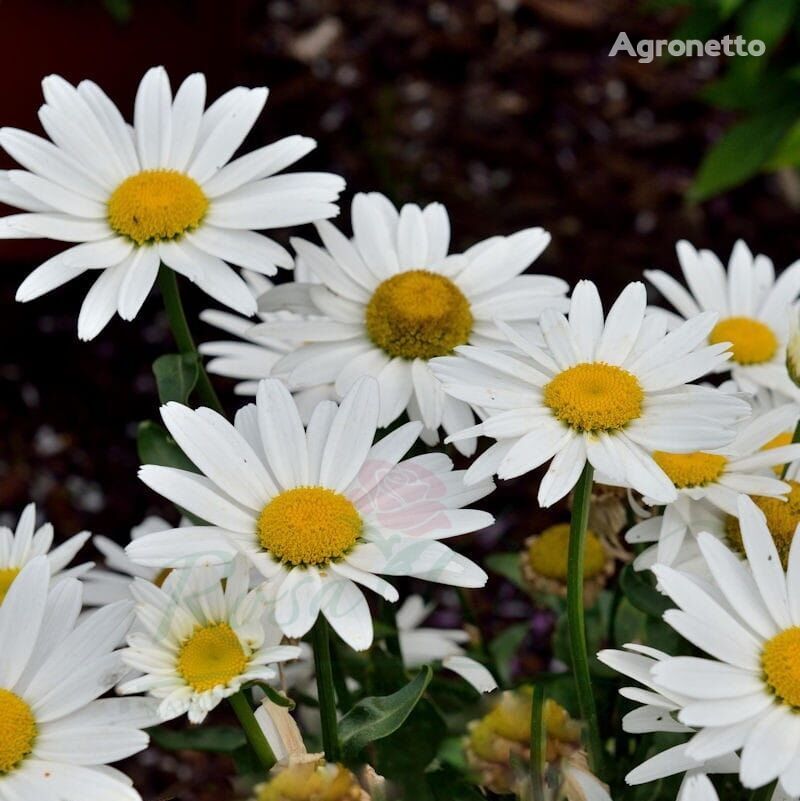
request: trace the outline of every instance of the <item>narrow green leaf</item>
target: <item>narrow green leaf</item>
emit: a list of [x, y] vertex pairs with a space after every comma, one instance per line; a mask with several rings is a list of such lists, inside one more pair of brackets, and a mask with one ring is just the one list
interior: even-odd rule
[[190, 395], [197, 383], [199, 376], [199, 367], [198, 356], [192, 352], [185, 354], [168, 354], [161, 356], [154, 361], [152, 367], [157, 383], [159, 399], [162, 404], [172, 401], [176, 401], [183, 404], [187, 403]]
[[626, 565], [620, 575], [620, 587], [627, 598], [633, 606], [651, 617], [660, 619], [665, 611], [674, 606], [667, 597], [656, 589], [648, 574], [635, 571], [632, 565]]
[[339, 734], [341, 747], [345, 753], [354, 756], [369, 743], [384, 738], [396, 731], [406, 720], [423, 695], [432, 677], [431, 667], [425, 666], [414, 679], [398, 691], [390, 695], [377, 697], [367, 697], [358, 702], [339, 722]]
[[796, 108], [781, 107], [763, 112], [732, 127], [706, 154], [689, 194], [690, 200], [701, 201], [740, 184], [757, 174], [773, 153], [796, 117]]
[[200, 728], [191, 728], [179, 731], [158, 727], [150, 730], [150, 734], [154, 743], [165, 750], [189, 750], [231, 754], [243, 746], [248, 745], [244, 732], [236, 727], [228, 726], [204, 726]]
[[506, 687], [512, 683], [512, 662], [530, 629], [529, 623], [525, 622], [512, 625], [508, 627], [493, 639], [489, 645], [489, 650], [493, 658], [502, 685]]

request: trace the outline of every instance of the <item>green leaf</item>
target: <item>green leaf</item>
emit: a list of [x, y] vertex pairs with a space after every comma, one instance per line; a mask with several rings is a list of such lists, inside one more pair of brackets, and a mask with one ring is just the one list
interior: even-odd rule
[[649, 573], [635, 571], [632, 565], [626, 565], [620, 575], [620, 587], [627, 598], [633, 606], [651, 617], [660, 619], [666, 610], [674, 607], [667, 597], [656, 589]]
[[774, 152], [795, 118], [795, 108], [781, 107], [762, 112], [734, 126], [715, 144], [705, 156], [689, 194], [690, 200], [701, 201], [740, 184], [757, 174]]
[[398, 691], [390, 695], [377, 697], [373, 696], [362, 699], [341, 719], [339, 729], [341, 746], [345, 752], [354, 756], [369, 743], [385, 738], [397, 730], [406, 720], [422, 697], [432, 677], [431, 667], [425, 666], [414, 679]]
[[493, 639], [489, 645], [489, 650], [494, 660], [502, 685], [506, 687], [512, 683], [512, 661], [530, 630], [529, 622], [511, 625]]
[[[757, 39], [762, 40], [768, 48], [777, 43], [788, 31], [797, 10], [797, 4], [792, 0], [752, 0], [744, 5], [739, 15], [739, 27], [744, 38], [750, 41]], [[750, 58], [755, 61], [766, 61], [770, 54], [769, 51], [759, 58]]]
[[244, 732], [239, 728], [228, 726], [204, 726], [179, 731], [158, 727], [150, 730], [150, 734], [154, 743], [165, 750], [188, 750], [231, 754], [248, 744]]
[[199, 378], [199, 363], [197, 354], [169, 354], [161, 356], [154, 361], [152, 368], [156, 379], [160, 403], [164, 404], [174, 400], [185, 405]]
[[800, 119], [788, 131], [765, 166], [769, 170], [778, 170], [787, 167], [795, 167], [800, 165]]
[[489, 555], [485, 560], [486, 567], [505, 578], [520, 589], [527, 591], [523, 580], [519, 553], [497, 553]]
[[151, 464], [167, 466], [197, 472], [196, 468], [162, 426], [153, 421], [145, 421], [139, 424], [137, 435], [137, 444], [139, 457], [142, 464]]

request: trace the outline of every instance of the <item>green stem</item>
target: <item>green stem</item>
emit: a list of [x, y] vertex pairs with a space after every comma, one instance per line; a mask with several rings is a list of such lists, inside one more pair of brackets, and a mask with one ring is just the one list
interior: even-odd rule
[[265, 771], [269, 771], [276, 763], [276, 757], [255, 717], [249, 702], [243, 691], [239, 691], [228, 699], [244, 731], [248, 741]]
[[543, 712], [544, 704], [544, 689], [542, 685], [536, 683], [533, 687], [530, 732], [530, 758], [529, 767], [531, 786], [531, 801], [544, 801], [544, 778], [545, 748], [546, 742]]
[[338, 724], [330, 644], [330, 634], [327, 622], [320, 613], [312, 632], [314, 658], [324, 751], [328, 762], [337, 762], [339, 758]]
[[595, 774], [601, 774], [602, 748], [599, 732], [598, 718], [592, 689], [585, 627], [584, 588], [584, 553], [593, 475], [593, 469], [588, 460], [575, 488], [572, 511], [568, 554], [567, 605], [570, 650], [580, 712], [587, 728], [587, 746], [590, 764]]
[[[800, 419], [795, 428], [792, 439], [792, 444], [800, 443]], [[787, 463], [783, 467], [781, 475], [781, 479], [785, 479], [786, 474], [791, 464]]]
[[776, 784], [774, 781], [753, 791], [750, 797], [751, 801], [770, 801], [774, 792]]
[[224, 415], [224, 410], [205, 369], [190, 330], [181, 299], [176, 273], [162, 264], [158, 278], [164, 304], [171, 330], [177, 346], [181, 354], [190, 354], [196, 356], [198, 367], [198, 379], [196, 389], [200, 398], [205, 405]]

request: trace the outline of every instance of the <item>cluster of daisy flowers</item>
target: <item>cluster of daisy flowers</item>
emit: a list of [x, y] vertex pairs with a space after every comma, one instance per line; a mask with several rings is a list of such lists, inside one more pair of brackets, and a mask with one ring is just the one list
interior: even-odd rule
[[[456, 768], [469, 791], [555, 801], [607, 801], [624, 793], [617, 768], [642, 758], [625, 776], [630, 785], [661, 781], [651, 797], [714, 801], [755, 789], [757, 798], [797, 799], [800, 791], [800, 551], [793, 537], [800, 520], [800, 336], [797, 331], [800, 261], [776, 275], [772, 262], [738, 241], [726, 266], [712, 253], [681, 241], [676, 248], [685, 284], [658, 269], [644, 272], [652, 297], [671, 307], [650, 306], [645, 282], [631, 282], [605, 310], [595, 283], [539, 274], [534, 264], [550, 241], [538, 226], [453, 249], [448, 214], [442, 204], [396, 206], [380, 192], [354, 194], [349, 227], [333, 225], [344, 180], [328, 173], [281, 172], [313, 149], [314, 140], [295, 135], [237, 156], [267, 101], [267, 89], [237, 87], [207, 106], [205, 78], [192, 74], [174, 92], [163, 68], [153, 68], [139, 84], [131, 124], [96, 84], [46, 77], [40, 119], [46, 137], [3, 127], [0, 144], [22, 167], [0, 173], [0, 200], [21, 210], [0, 219], [0, 238], [44, 237], [71, 244], [24, 279], [16, 299], [28, 302], [91, 270], [96, 275], [78, 315], [78, 337], [91, 340], [115, 317], [135, 319], [157, 281], [182, 360], [167, 360], [179, 379], [162, 384], [160, 447], [140, 468], [140, 481], [175, 507], [178, 525], [152, 516], [132, 530], [125, 545], [101, 535], [92, 539], [105, 564], [73, 563], [91, 535], [86, 531], [53, 548], [54, 530], [27, 507], [14, 530], [0, 530], [0, 801], [140, 799], [127, 777], [109, 765], [147, 748], [149, 728], [202, 725], [225, 700], [241, 728], [261, 781], [249, 783], [254, 799], [381, 799]], [[570, 662], [517, 682], [472, 627], [426, 625], [437, 609], [430, 584], [456, 588], [470, 620], [469, 594], [488, 583], [485, 569], [461, 552], [460, 537], [492, 527], [494, 517], [478, 507], [496, 484], [538, 471], [538, 507], [572, 504], [571, 519], [533, 532], [511, 568], [519, 585], [563, 614]], [[498, 692], [473, 719], [459, 715], [458, 753], [434, 752], [413, 775], [382, 757], [378, 743], [435, 716], [430, 665], [448, 670], [480, 695]], [[178, 293], [179, 276], [228, 309], [208, 308], [200, 318], [225, 333], [196, 350]], [[624, 596], [650, 617], [637, 640], [615, 649], [615, 617]], [[595, 661], [585, 628], [613, 584], [612, 620]], [[636, 681], [619, 692], [633, 707], [618, 721], [597, 711], [616, 708], [603, 665]], [[229, 418], [206, 373], [234, 380], [244, 403]], [[288, 249], [262, 232], [313, 222], [315, 239], [290, 238]], [[569, 698], [547, 695], [565, 670], [575, 684]], [[278, 267], [294, 273], [272, 283]]]

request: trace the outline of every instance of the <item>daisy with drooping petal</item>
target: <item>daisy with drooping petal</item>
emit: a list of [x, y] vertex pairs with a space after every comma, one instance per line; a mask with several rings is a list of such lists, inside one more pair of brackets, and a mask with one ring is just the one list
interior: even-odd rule
[[12, 585], [26, 564], [39, 556], [46, 556], [52, 577], [59, 579], [72, 576], [81, 576], [91, 569], [93, 563], [86, 563], [66, 569], [68, 565], [91, 536], [89, 532], [81, 532], [50, 551], [54, 537], [54, 528], [49, 522], [36, 527], [36, 504], [30, 503], [25, 508], [18, 521], [15, 531], [0, 525], [0, 604], [2, 604]]
[[192, 723], [199, 723], [224, 699], [236, 693], [249, 682], [273, 680], [278, 675], [273, 664], [296, 658], [300, 652], [297, 647], [276, 645], [267, 641], [265, 621], [268, 617], [267, 601], [259, 590], [249, 590], [249, 562], [238, 557], [223, 587], [219, 569], [215, 567], [199, 567], [172, 573], [160, 587], [138, 578], [130, 589], [136, 601], [137, 620], [141, 628], [128, 636], [129, 647], [122, 653], [126, 664], [144, 674], [125, 683], [120, 689], [124, 693], [146, 692], [160, 700], [159, 713], [164, 721], [186, 713]]
[[[206, 368], [209, 373], [239, 380], [234, 389], [236, 394], [254, 396], [260, 379], [270, 378], [274, 364], [295, 347], [281, 337], [257, 336], [252, 334], [253, 320], [223, 311], [211, 309], [201, 312], [200, 317], [203, 321], [238, 338], [234, 340], [212, 341], [201, 344], [198, 349], [202, 355], [211, 357]], [[318, 401], [336, 399], [333, 383], [310, 386], [293, 392], [303, 421], [307, 423]], [[243, 276], [257, 300], [272, 289], [273, 285], [268, 278], [243, 270]], [[304, 318], [292, 312], [259, 313], [262, 322], [295, 321]], [[299, 260], [295, 268], [295, 281], [314, 280]]]
[[711, 535], [700, 534], [698, 541], [714, 581], [708, 589], [690, 575], [659, 564], [653, 569], [662, 587], [680, 609], [666, 611], [664, 620], [686, 639], [708, 654], [708, 658], [669, 657], [652, 666], [651, 675], [655, 684], [667, 692], [680, 694], [685, 700], [678, 714], [679, 722], [698, 730], [685, 749], [690, 759], [707, 760], [741, 749], [740, 781], [747, 788], [760, 787], [776, 779], [790, 796], [800, 795], [800, 636], [800, 545], [793, 541], [786, 571], [762, 513], [749, 497], [740, 496], [738, 515], [746, 562]]
[[359, 583], [375, 591], [391, 602], [397, 600], [397, 591], [377, 574], [406, 575], [463, 587], [482, 587], [488, 577], [481, 568], [452, 550], [440, 540], [483, 528], [494, 520], [487, 512], [460, 508], [493, 491], [491, 479], [465, 488], [462, 471], [453, 471], [450, 459], [440, 452], [399, 461], [416, 440], [422, 425], [410, 421], [372, 445], [378, 421], [378, 386], [373, 378], [364, 377], [348, 392], [340, 406], [329, 401], [318, 404], [305, 430], [292, 396], [281, 381], [274, 379], [261, 382], [256, 402], [240, 410], [233, 426], [209, 409], [192, 410], [172, 402], [161, 409], [165, 425], [182, 449], [204, 475], [156, 465], [144, 466], [139, 475], [147, 485], [210, 524], [195, 526], [145, 536], [128, 546], [128, 554], [135, 562], [154, 567], [185, 567], [196, 563], [221, 564], [242, 552], [268, 581], [264, 588], [275, 605], [275, 620], [288, 637], [303, 637], [322, 613], [341, 637], [358, 651], [370, 646], [373, 634], [371, 615]]
[[435, 609], [434, 604], [426, 604], [420, 595], [413, 595], [408, 597], [401, 607], [397, 610], [396, 619], [399, 643], [404, 664], [408, 668], [418, 667], [434, 661], [442, 661], [442, 667], [458, 674], [479, 692], [488, 693], [497, 689], [497, 683], [487, 668], [479, 662], [467, 656], [463, 645], [470, 641], [470, 636], [464, 629], [447, 629], [428, 627], [422, 625]]
[[666, 335], [664, 317], [645, 315], [645, 287], [639, 282], [628, 285], [605, 317], [595, 284], [580, 281], [573, 292], [569, 319], [551, 308], [543, 312], [539, 323], [547, 345], [543, 348], [509, 326], [502, 326], [511, 344], [504, 352], [469, 346], [456, 348], [457, 355], [433, 360], [432, 367], [448, 394], [485, 409], [485, 421], [450, 438], [457, 439], [483, 434], [498, 440], [468, 469], [467, 482], [496, 473], [501, 478], [516, 477], [552, 460], [539, 488], [539, 505], [549, 506], [571, 491], [588, 460], [609, 482], [631, 487], [661, 504], [675, 500], [678, 491], [650, 454], [657, 449], [673, 452], [722, 447], [733, 439], [732, 424], [750, 413], [747, 402], [712, 389], [687, 384], [729, 359], [725, 345], [702, 346], [715, 322], [714, 313], [699, 315]]
[[740, 424], [733, 442], [713, 452], [702, 451], [680, 454], [655, 451], [653, 457], [679, 490], [679, 498], [665, 509], [663, 514], [649, 519], [631, 528], [626, 536], [629, 542], [656, 541], [656, 545], [640, 554], [635, 563], [636, 569], [643, 569], [656, 563], [669, 565], [694, 561], [701, 555], [693, 542], [686, 543], [687, 535], [708, 531], [723, 535], [726, 517], [738, 515], [738, 498], [740, 493], [770, 499], [781, 506], [792, 491], [792, 484], [777, 478], [775, 468], [779, 473], [784, 465], [800, 459], [800, 444], [774, 445], [776, 440], [783, 437], [787, 429], [792, 429], [797, 421], [797, 406], [790, 403], [760, 414]]
[[[353, 240], [349, 239], [327, 222], [316, 224], [324, 248], [297, 238], [291, 242], [322, 286], [291, 284], [265, 297], [265, 310], [288, 308], [328, 319], [259, 324], [250, 334], [289, 337], [303, 345], [277, 363], [273, 375], [286, 378], [291, 389], [333, 381], [341, 398], [361, 375], [373, 375], [380, 385], [380, 427], [386, 427], [404, 412], [425, 424], [423, 439], [430, 444], [437, 442], [440, 426], [449, 434], [469, 426], [474, 420], [469, 404], [445, 395], [429, 368], [430, 359], [449, 354], [456, 346], [468, 343], [487, 345], [503, 340], [493, 320], [514, 320], [521, 326], [532, 325], [544, 307], [568, 308], [565, 281], [546, 275], [522, 275], [549, 243], [550, 237], [542, 228], [531, 228], [506, 237], [494, 237], [478, 244], [459, 256], [449, 255], [450, 225], [445, 207], [435, 202], [423, 208], [407, 203], [399, 211], [380, 193], [356, 194], [352, 206]], [[475, 441], [459, 441], [458, 449], [467, 456], [474, 451]]]
[[[619, 690], [621, 696], [641, 705], [626, 714], [621, 721], [623, 730], [632, 734], [659, 732], [678, 734], [691, 734], [695, 730], [676, 719], [676, 715], [689, 699], [679, 694], [667, 691], [657, 685], [652, 678], [652, 669], [660, 662], [670, 657], [666, 654], [651, 647], [629, 643], [624, 650], [603, 650], [597, 654], [598, 660], [615, 670], [637, 681], [643, 686], [624, 687]], [[732, 751], [707, 759], [694, 759], [687, 754], [688, 743], [682, 743], [661, 751], [638, 766], [626, 776], [626, 783], [633, 785], [640, 785], [678, 774], [685, 774], [676, 801], [716, 801], [716, 795], [706, 795], [713, 787], [707, 777], [708, 773], [738, 773], [739, 759]]]
[[726, 365], [718, 364], [718, 372], [730, 369], [733, 378], [743, 391], [754, 393], [761, 387], [777, 390], [795, 399], [800, 398], [800, 392], [790, 379], [786, 368], [786, 351], [790, 322], [790, 310], [800, 296], [800, 261], [793, 263], [776, 278], [772, 261], [764, 255], [753, 255], [745, 243], [740, 240], [735, 244], [726, 270], [717, 256], [709, 250], [698, 250], [686, 241], [677, 242], [676, 251], [689, 290], [662, 270], [645, 270], [645, 276], [677, 310], [677, 314], [663, 312], [674, 325], [706, 311], [716, 312], [719, 318], [706, 339], [709, 344], [730, 342], [731, 362]]
[[142, 729], [156, 724], [155, 704], [144, 698], [98, 698], [115, 685], [126, 669], [119, 650], [115, 650], [130, 624], [134, 613], [130, 601], [110, 605], [78, 620], [81, 609], [81, 583], [70, 577], [50, 586], [50, 570], [46, 558], [39, 556], [25, 564], [0, 607], [0, 797], [4, 801], [85, 801], [90, 798], [142, 801], [127, 777], [107, 765], [145, 749], [149, 738]]
[[257, 309], [248, 287], [227, 263], [271, 275], [278, 266], [290, 268], [293, 262], [285, 249], [256, 230], [280, 228], [336, 216], [336, 201], [345, 183], [338, 176], [322, 173], [275, 174], [314, 149], [314, 140], [294, 135], [230, 161], [254, 124], [267, 99], [268, 89], [236, 87], [206, 109], [206, 83], [203, 74], [189, 75], [173, 97], [166, 71], [159, 66], [146, 72], [137, 92], [132, 131], [112, 101], [91, 80], [74, 87], [57, 75], [43, 80], [45, 102], [38, 115], [50, 141], [18, 129], [0, 129], [0, 145], [26, 169], [0, 173], [0, 199], [26, 211], [0, 219], [0, 238], [41, 237], [78, 244], [42, 264], [20, 286], [16, 299], [29, 302], [89, 270], [101, 271], [85, 299], [77, 322], [80, 339], [93, 339], [117, 312], [125, 320], [134, 319], [150, 291], [162, 262], [195, 283], [217, 301], [249, 316]]

